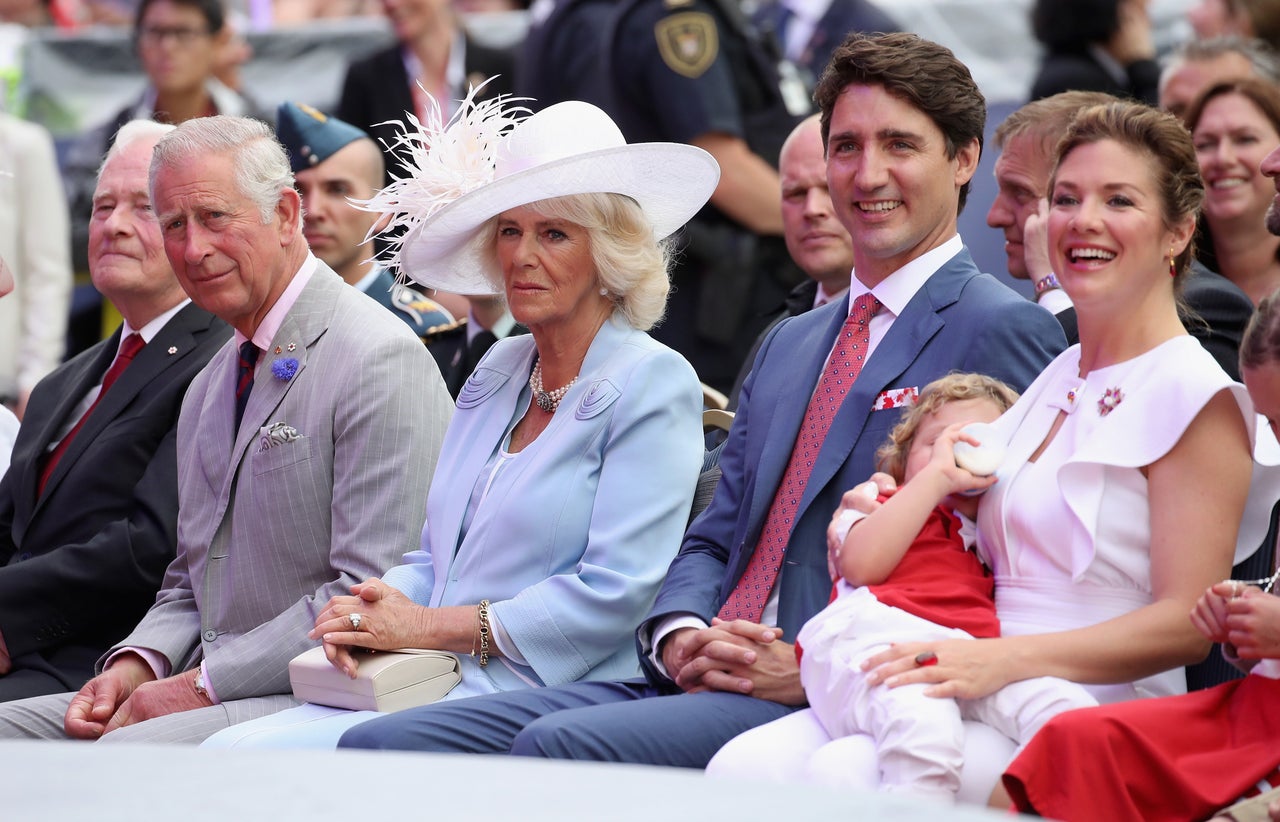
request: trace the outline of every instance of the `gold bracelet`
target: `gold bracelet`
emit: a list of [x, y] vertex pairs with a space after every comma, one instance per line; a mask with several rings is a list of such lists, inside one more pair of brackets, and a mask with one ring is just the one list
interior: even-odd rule
[[483, 667], [487, 666], [489, 657], [491, 626], [490, 628], [489, 600], [481, 600], [477, 607], [479, 639], [479, 665]]

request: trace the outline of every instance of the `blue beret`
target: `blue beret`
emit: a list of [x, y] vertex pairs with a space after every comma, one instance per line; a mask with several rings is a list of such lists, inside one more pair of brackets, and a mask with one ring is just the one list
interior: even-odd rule
[[348, 123], [326, 115], [310, 106], [286, 101], [278, 107], [276, 132], [279, 140], [289, 154], [292, 171], [296, 173], [319, 164], [353, 141], [369, 137], [364, 131]]

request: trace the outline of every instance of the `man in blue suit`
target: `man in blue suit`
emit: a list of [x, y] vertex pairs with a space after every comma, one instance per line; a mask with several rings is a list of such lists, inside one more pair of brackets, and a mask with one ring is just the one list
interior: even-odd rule
[[[723, 476], [708, 510], [692, 524], [638, 638], [647, 680], [536, 689], [428, 706], [356, 727], [343, 738], [343, 746], [442, 751], [469, 751], [700, 767], [734, 735], [792, 712], [805, 701], [793, 646], [785, 641], [827, 603], [831, 583], [827, 572], [825, 530], [842, 494], [875, 470], [875, 451], [919, 387], [952, 370], [985, 372], [1024, 389], [1066, 342], [1053, 316], [977, 270], [957, 235], [956, 222], [980, 154], [986, 106], [967, 69], [945, 48], [908, 34], [851, 37], [842, 44], [817, 91], [828, 158], [828, 181], [835, 209], [853, 239], [855, 269], [849, 297], [779, 323], [763, 343], [720, 461]], [[783, 484], [810, 424], [805, 415], [830, 392], [828, 359], [855, 305], [866, 305], [870, 294], [879, 305], [866, 325], [864, 365], [838, 407], [801, 483]], [[758, 618], [718, 619], [745, 576], [772, 510], [786, 504], [785, 545]]]

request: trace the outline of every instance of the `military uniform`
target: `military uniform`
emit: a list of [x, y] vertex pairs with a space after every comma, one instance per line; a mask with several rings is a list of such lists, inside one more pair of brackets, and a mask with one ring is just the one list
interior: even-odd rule
[[468, 318], [464, 318], [433, 328], [421, 335], [424, 343], [435, 360], [451, 395], [456, 399], [462, 387], [482, 357], [499, 338], [528, 333], [527, 327], [517, 324], [508, 312], [495, 326], [495, 330], [480, 329], [474, 336], [469, 334]]
[[[624, 0], [618, 6], [602, 53], [603, 69], [608, 80], [608, 110], [630, 142], [661, 141], [688, 143], [705, 134], [722, 133], [743, 139], [753, 152], [776, 168], [782, 143], [808, 107], [801, 83], [783, 83], [776, 44], [745, 17], [734, 0]], [[790, 289], [805, 278], [788, 256], [782, 237], [759, 237], [709, 204], [688, 226], [678, 242], [684, 246], [675, 269], [667, 319], [652, 334], [689, 358], [703, 381], [726, 392], [766, 319], [766, 312], [783, 301]]]
[[[368, 139], [364, 131], [335, 117], [331, 117], [306, 104], [285, 101], [277, 109], [277, 136], [289, 156], [291, 168], [295, 174], [317, 166], [354, 141]], [[449, 311], [417, 290], [397, 282], [388, 270], [376, 267], [353, 285], [407, 323], [419, 337], [435, 328], [453, 323], [454, 319]]]
[[394, 278], [387, 270], [379, 268], [375, 277], [367, 281], [368, 285], [362, 291], [404, 321], [420, 336], [440, 327], [452, 324], [456, 321], [449, 311], [414, 288], [396, 283]]

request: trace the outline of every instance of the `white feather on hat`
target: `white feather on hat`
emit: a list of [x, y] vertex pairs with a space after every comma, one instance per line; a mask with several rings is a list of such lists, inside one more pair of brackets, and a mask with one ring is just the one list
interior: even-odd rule
[[405, 176], [359, 206], [394, 215], [383, 231], [403, 229], [381, 261], [399, 274], [428, 287], [463, 294], [494, 294], [499, 288], [487, 248], [492, 239], [479, 231], [492, 218], [509, 209], [552, 198], [576, 194], [615, 193], [634, 198], [652, 225], [657, 240], [672, 234], [705, 205], [719, 180], [720, 168], [712, 156], [699, 148], [677, 143], [627, 143], [615, 123], [598, 107], [579, 101], [562, 102], [519, 120], [528, 109], [508, 107], [502, 98], [478, 103], [474, 100], [478, 87], [472, 89], [448, 125], [441, 125], [439, 109], [433, 98], [430, 122], [424, 124], [408, 115], [415, 129], [401, 136], [396, 145], [410, 153]]

